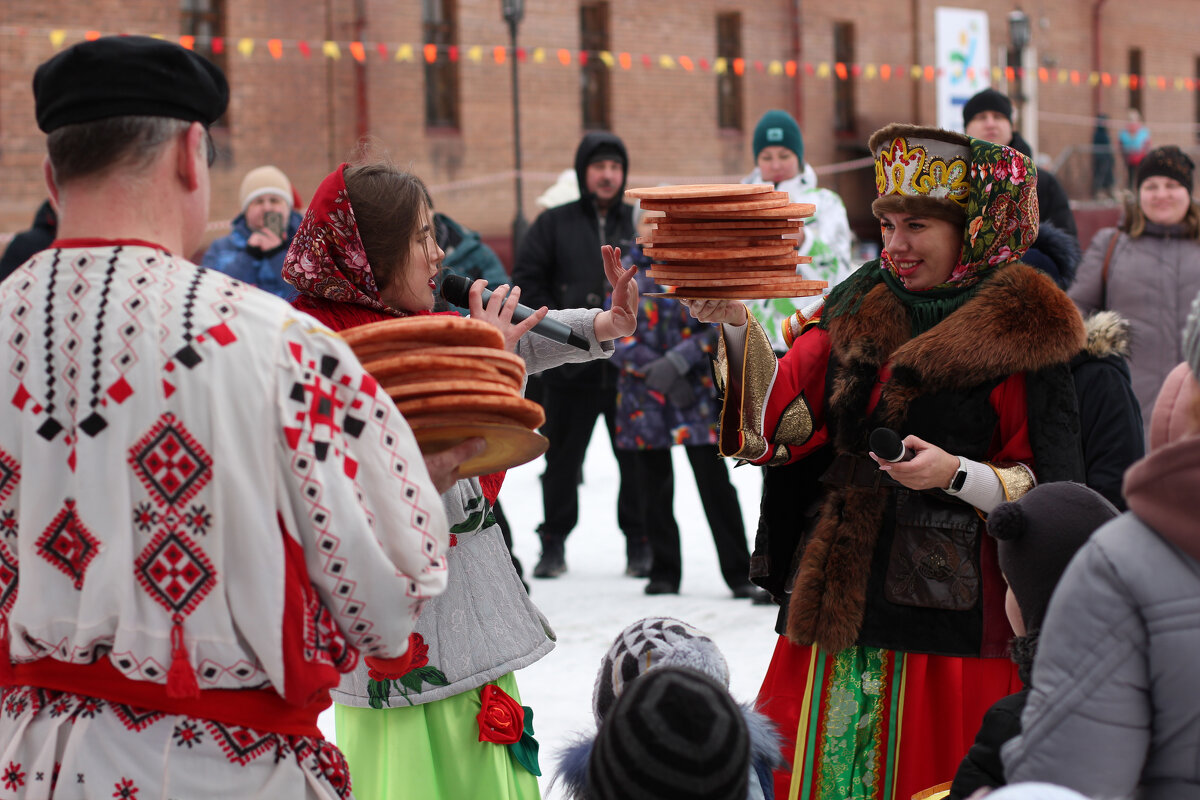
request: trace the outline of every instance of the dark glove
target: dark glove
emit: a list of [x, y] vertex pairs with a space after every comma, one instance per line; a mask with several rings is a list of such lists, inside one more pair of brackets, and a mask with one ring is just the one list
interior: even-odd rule
[[668, 353], [662, 357], [649, 362], [643, 368], [646, 384], [649, 389], [666, 395], [676, 380], [688, 372], [688, 366], [681, 356], [674, 353]]
[[667, 398], [672, 405], [679, 409], [686, 408], [694, 404], [697, 400], [696, 394], [687, 375], [680, 375], [670, 386], [665, 393]]

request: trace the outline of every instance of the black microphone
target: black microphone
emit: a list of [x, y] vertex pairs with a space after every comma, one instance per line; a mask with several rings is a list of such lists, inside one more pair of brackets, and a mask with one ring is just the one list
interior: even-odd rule
[[870, 450], [882, 459], [892, 463], [910, 460], [916, 456], [915, 452], [907, 450], [898, 433], [889, 428], [880, 427], [873, 430], [869, 438]]
[[[549, 318], [544, 318], [531, 329], [532, 332], [561, 343], [570, 345], [586, 351], [591, 349], [590, 342], [577, 334], [567, 325]], [[465, 276], [451, 274], [446, 276], [441, 285], [441, 294], [447, 301], [463, 308], [469, 308], [469, 291], [473, 281]], [[520, 322], [535, 313], [535, 309], [517, 303], [511, 318], [513, 322]], [[490, 289], [484, 288], [481, 297], [482, 301], [485, 306], [493, 293]]]

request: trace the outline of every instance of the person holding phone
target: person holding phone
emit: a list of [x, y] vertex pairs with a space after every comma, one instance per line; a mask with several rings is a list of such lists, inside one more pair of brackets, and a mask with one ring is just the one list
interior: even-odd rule
[[283, 280], [281, 272], [285, 255], [302, 219], [296, 208], [300, 206], [299, 197], [286, 175], [276, 167], [268, 165], [251, 170], [243, 179], [239, 193], [242, 211], [231, 223], [231, 234], [213, 241], [204, 256], [203, 265], [286, 299], [294, 294], [294, 289]]

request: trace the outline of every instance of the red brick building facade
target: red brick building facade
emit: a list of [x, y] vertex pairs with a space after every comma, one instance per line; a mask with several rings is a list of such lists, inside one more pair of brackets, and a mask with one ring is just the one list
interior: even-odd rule
[[[6, 11], [0, 23], [0, 235], [26, 227], [42, 197], [42, 137], [34, 123], [30, 80], [34, 66], [90, 31], [196, 36], [195, 49], [209, 55], [216, 35], [233, 92], [228, 117], [218, 134], [223, 156], [214, 173], [212, 219], [225, 220], [237, 212], [237, 186], [246, 170], [268, 162], [283, 168], [306, 198], [332, 166], [353, 156], [359, 138], [369, 136], [375, 148], [425, 178], [440, 209], [494, 239], [507, 237], [515, 212], [511, 75], [503, 0], [95, 0], [89, 2], [0, 0]], [[750, 170], [752, 129], [761, 112], [778, 106], [796, 113], [805, 134], [805, 157], [823, 173], [822, 183], [842, 193], [858, 229], [869, 235], [873, 176], [867, 168], [838, 171], [836, 165], [863, 157], [868, 134], [888, 121], [936, 122], [936, 84], [909, 69], [935, 64], [934, 0], [658, 0], [526, 0], [518, 37], [525, 216], [536, 215], [535, 199], [572, 160], [576, 144], [588, 126], [607, 127], [623, 137], [631, 154], [631, 185], [735, 178]], [[1031, 23], [1029, 105], [1037, 108], [1037, 149], [1057, 161], [1061, 177], [1075, 200], [1090, 196], [1086, 154], [1096, 111], [1121, 120], [1130, 104], [1139, 104], [1157, 142], [1195, 148], [1200, 125], [1200, 40], [1196, 36], [1195, 0], [1023, 0]], [[988, 11], [991, 64], [1003, 66], [1015, 0], [962, 0], [953, 6]], [[426, 44], [439, 44], [433, 65], [425, 63]]]

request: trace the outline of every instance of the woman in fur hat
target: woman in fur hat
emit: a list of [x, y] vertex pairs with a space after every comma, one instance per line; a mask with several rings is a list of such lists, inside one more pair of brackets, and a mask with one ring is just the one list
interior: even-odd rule
[[[779, 724], [792, 773], [776, 773], [779, 797], [792, 790], [812, 798], [902, 798], [951, 779], [988, 705], [1021, 687], [1014, 666], [1004, 657], [1009, 632], [995, 547], [984, 534], [984, 515], [1001, 502], [1018, 498], [1039, 481], [1083, 479], [1074, 391], [1066, 362], [1085, 344], [1080, 314], [1050, 278], [1018, 261], [1037, 236], [1036, 176], [1030, 160], [1011, 148], [936, 129], [893, 124], [872, 135], [878, 196], [872, 207], [882, 226], [884, 252], [837, 287], [817, 308], [790, 320], [790, 351], [778, 360], [761, 329], [737, 300], [690, 300], [691, 313], [705, 321], [723, 323], [716, 368], [726, 390], [720, 435], [723, 454], [759, 464], [787, 465], [788, 487], [767, 487], [751, 576], [780, 601], [779, 639], [758, 705]], [[911, 459], [889, 464], [869, 451], [868, 438], [877, 426], [899, 431]]]

